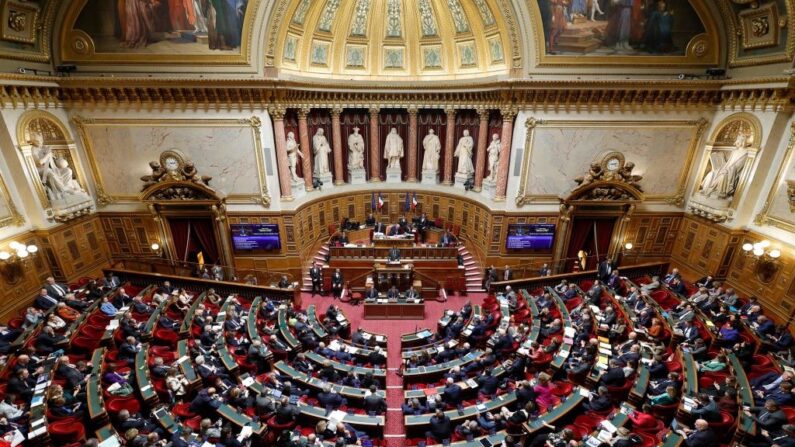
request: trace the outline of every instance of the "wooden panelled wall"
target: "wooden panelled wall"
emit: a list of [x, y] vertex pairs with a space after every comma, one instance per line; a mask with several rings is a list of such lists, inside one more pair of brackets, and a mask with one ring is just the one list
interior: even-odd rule
[[628, 242], [633, 244], [633, 248], [623, 253], [621, 263], [627, 265], [658, 261], [668, 261], [671, 255], [677, 235], [680, 230], [683, 219], [683, 213], [664, 214], [660, 213], [648, 214], [639, 213], [632, 215], [625, 231], [624, 239], [621, 243], [622, 248]]
[[[9, 280], [9, 275], [0, 274], [0, 321], [6, 321], [16, 315], [20, 310], [29, 305], [48, 276], [52, 276], [61, 282], [74, 281], [84, 276], [98, 277], [103, 267], [107, 266], [110, 258], [107, 241], [98, 216], [90, 215], [52, 229], [25, 233], [0, 242], [0, 247], [5, 247], [13, 240], [29, 245], [36, 244], [40, 250], [37, 256], [24, 263], [19, 275], [12, 275], [13, 280]], [[10, 268], [1, 265], [0, 270]]]
[[[780, 322], [787, 321], [795, 308], [795, 254], [791, 246], [781, 241], [743, 230], [730, 230], [703, 219], [687, 215], [684, 220], [676, 241], [672, 255], [672, 265], [677, 266], [687, 278], [696, 278], [709, 274], [724, 280], [743, 296], [753, 295], [758, 297], [766, 310]], [[746, 242], [754, 243], [764, 239], [770, 240], [774, 246], [782, 248], [782, 257], [777, 261], [778, 269], [770, 282], [763, 282], [757, 272], [757, 261], [744, 256], [741, 247]]]

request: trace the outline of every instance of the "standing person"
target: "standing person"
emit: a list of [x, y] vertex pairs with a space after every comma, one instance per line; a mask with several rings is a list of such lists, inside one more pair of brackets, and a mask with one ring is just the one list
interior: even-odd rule
[[335, 269], [335, 271], [332, 275], [331, 282], [332, 280], [332, 292], [334, 298], [340, 298], [343, 288], [343, 276], [340, 269]]
[[312, 284], [312, 297], [317, 293], [322, 295], [322, 270], [318, 264], [314, 263], [310, 270], [310, 276]]

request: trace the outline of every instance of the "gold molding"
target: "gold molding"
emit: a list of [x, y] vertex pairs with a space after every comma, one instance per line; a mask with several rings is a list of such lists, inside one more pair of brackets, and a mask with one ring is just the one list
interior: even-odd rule
[[[60, 6], [60, 2], [53, 0], [46, 4], [46, 8], [40, 8], [38, 13], [41, 19], [36, 22], [37, 29], [35, 31], [36, 35], [36, 39], [33, 44], [33, 48], [29, 49], [16, 50], [9, 48], [0, 49], [0, 58], [43, 63], [49, 62], [51, 58], [51, 33], [54, 28], [55, 20], [55, 11]], [[35, 48], [37, 43], [38, 49]]]
[[113, 203], [139, 203], [139, 194], [130, 194], [114, 195], [108, 194], [103, 177], [95, 156], [95, 149], [87, 131], [89, 127], [96, 126], [113, 127], [247, 127], [251, 129], [257, 169], [260, 192], [256, 194], [231, 194], [227, 196], [227, 203], [259, 204], [266, 208], [270, 206], [271, 200], [267, 184], [267, 177], [261, 138], [261, 129], [262, 123], [259, 117], [254, 116], [249, 118], [235, 119], [139, 119], [85, 118], [78, 115], [71, 118], [78, 130], [94, 177], [97, 195], [97, 202], [101, 207]]
[[684, 196], [686, 191], [688, 178], [699, 143], [703, 135], [707, 122], [703, 117], [697, 120], [670, 120], [664, 121], [630, 120], [611, 122], [588, 120], [541, 120], [530, 117], [525, 122], [527, 132], [522, 160], [519, 188], [515, 200], [517, 206], [533, 203], [558, 204], [561, 199], [561, 195], [541, 194], [528, 194], [527, 185], [536, 129], [541, 127], [550, 128], [572, 127], [577, 128], [680, 128], [692, 128], [692, 134], [686, 159], [677, 181], [676, 191], [671, 195], [645, 194], [645, 201], [651, 203], [668, 203], [681, 207], [684, 203]]
[[705, 32], [694, 36], [687, 45], [684, 56], [648, 56], [630, 55], [624, 56], [550, 55], [546, 54], [546, 44], [541, 14], [536, 0], [525, 0], [531, 16], [531, 33], [535, 46], [536, 60], [537, 66], [580, 66], [584, 67], [605, 66], [653, 66], [664, 67], [677, 66], [698, 67], [715, 65], [719, 63], [721, 46], [718, 37], [719, 28], [706, 4], [701, 1], [691, 1], [690, 4], [704, 27]]
[[774, 181], [769, 190], [761, 211], [755, 216], [754, 223], [760, 226], [770, 225], [790, 232], [795, 232], [795, 220], [787, 220], [780, 217], [770, 215], [770, 209], [783, 182], [786, 170], [791, 168], [795, 154], [795, 123], [791, 123], [790, 136], [788, 144]]
[[[795, 27], [792, 26], [792, 18], [795, 13], [795, 0], [784, 0], [786, 7], [786, 13], [779, 16], [786, 19], [789, 28], [787, 32], [787, 39], [783, 51], [768, 55], [756, 56], [753, 55], [749, 56], [738, 57], [742, 28], [737, 22], [737, 17], [731, 4], [727, 1], [721, 1], [717, 2], [724, 22], [727, 28], [728, 44], [728, 63], [729, 67], [743, 67], [776, 63], [783, 62], [791, 62], [795, 51]], [[778, 27], [777, 23], [770, 26]]]
[[23, 216], [19, 212], [16, 206], [4, 180], [0, 174], [0, 197], [5, 203], [9, 211], [9, 215], [5, 216], [0, 216], [0, 229], [9, 226], [20, 226], [24, 224], [25, 220]]
[[121, 65], [148, 64], [189, 65], [250, 65], [252, 61], [252, 55], [255, 23], [260, 7], [267, 2], [259, 0], [249, 0], [241, 33], [241, 42], [237, 53], [195, 54], [184, 55], [171, 53], [167, 54], [125, 52], [109, 53], [96, 53], [94, 47], [94, 43], [88, 34], [79, 29], [75, 28], [76, 22], [89, 0], [75, 0], [68, 7], [59, 31], [59, 56], [62, 62], [86, 64], [105, 64], [109, 63]]

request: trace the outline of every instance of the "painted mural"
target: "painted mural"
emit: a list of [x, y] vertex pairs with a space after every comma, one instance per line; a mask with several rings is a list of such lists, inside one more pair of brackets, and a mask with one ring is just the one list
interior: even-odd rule
[[582, 55], [595, 56], [632, 55], [651, 56], [655, 55], [668, 56], [684, 55], [691, 39], [704, 31], [704, 27], [688, 0], [536, 0], [543, 25], [546, 53], [552, 55]]
[[75, 23], [75, 28], [84, 31], [92, 40], [97, 53], [201, 54], [238, 53], [243, 39], [244, 24], [249, 0], [88, 0]]

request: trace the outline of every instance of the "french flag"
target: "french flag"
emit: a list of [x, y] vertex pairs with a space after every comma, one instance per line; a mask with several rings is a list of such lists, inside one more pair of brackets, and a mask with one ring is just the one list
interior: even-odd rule
[[384, 202], [381, 193], [379, 192], [377, 203], [377, 206], [378, 210], [381, 210], [382, 206], [383, 208]]
[[414, 210], [416, 209], [419, 203], [417, 199], [416, 192], [414, 192], [413, 195], [411, 203], [411, 209]]
[[371, 201], [371, 209], [376, 209], [376, 199], [375, 192], [372, 192]]

